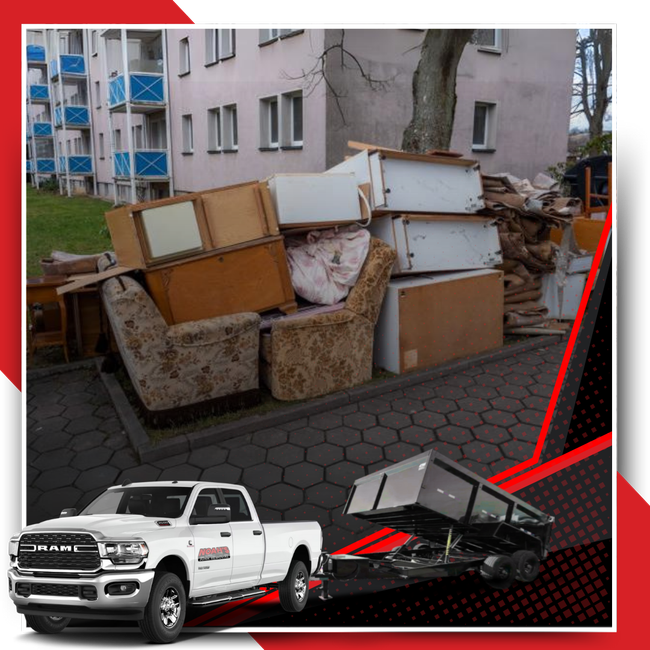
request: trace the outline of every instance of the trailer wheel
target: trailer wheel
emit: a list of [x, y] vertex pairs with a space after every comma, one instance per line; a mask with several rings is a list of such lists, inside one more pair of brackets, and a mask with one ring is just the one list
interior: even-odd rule
[[501, 590], [508, 589], [514, 582], [516, 575], [516, 567], [514, 562], [510, 557], [504, 556], [489, 556], [481, 566], [480, 572], [483, 579], [492, 589]]
[[290, 568], [285, 579], [278, 584], [278, 590], [281, 605], [286, 612], [299, 612], [303, 610], [307, 602], [309, 591], [309, 573], [305, 565], [302, 561], [298, 560], [293, 563]]
[[50, 616], [43, 616], [25, 615], [27, 625], [36, 632], [43, 634], [57, 634], [63, 631], [67, 626], [71, 619], [62, 617]]
[[516, 568], [517, 578], [520, 582], [528, 583], [533, 582], [538, 576], [540, 568], [540, 561], [536, 554], [530, 551], [522, 550], [516, 552], [511, 556]]

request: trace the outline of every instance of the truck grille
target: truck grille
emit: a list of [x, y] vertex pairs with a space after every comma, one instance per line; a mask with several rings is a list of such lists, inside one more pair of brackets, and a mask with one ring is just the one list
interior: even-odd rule
[[[94, 570], [100, 567], [99, 551], [95, 540], [91, 535], [82, 533], [29, 533], [22, 536], [20, 540], [18, 554], [18, 564], [21, 569], [42, 570]], [[47, 546], [47, 550], [41, 548]]]
[[96, 587], [89, 585], [55, 584], [34, 583], [30, 585], [29, 583], [20, 582], [16, 584], [16, 593], [24, 597], [31, 595], [66, 597], [72, 597], [87, 600], [96, 600], [97, 596]]

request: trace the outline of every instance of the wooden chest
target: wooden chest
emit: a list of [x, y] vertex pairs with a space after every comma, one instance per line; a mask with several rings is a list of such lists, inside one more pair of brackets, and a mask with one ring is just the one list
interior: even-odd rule
[[172, 262], [145, 270], [146, 282], [150, 293], [168, 325], [243, 312], [261, 312], [276, 308], [288, 313], [296, 310], [296, 305], [285, 253], [283, 238], [279, 236], [226, 248], [186, 260]]

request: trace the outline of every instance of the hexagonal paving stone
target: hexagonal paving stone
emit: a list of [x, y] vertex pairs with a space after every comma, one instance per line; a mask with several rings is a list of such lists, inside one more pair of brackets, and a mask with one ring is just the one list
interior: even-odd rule
[[309, 417], [309, 426], [317, 429], [324, 430], [331, 429], [342, 425], [342, 417], [338, 415], [334, 415], [326, 412]]
[[321, 483], [305, 490], [305, 502], [322, 507], [330, 510], [345, 503], [347, 499], [347, 489], [326, 483]]
[[505, 458], [521, 461], [527, 460], [533, 456], [535, 445], [534, 443], [515, 440], [514, 440], [500, 444], [500, 447]]
[[326, 527], [331, 523], [328, 511], [321, 507], [311, 504], [306, 504], [293, 508], [285, 512], [284, 519], [286, 521], [317, 521], [322, 527]]
[[304, 457], [304, 449], [295, 445], [288, 444], [284, 444], [277, 447], [271, 448], [268, 452], [268, 462], [284, 467], [301, 461]]
[[367, 413], [356, 413], [344, 417], [344, 424], [348, 427], [359, 430], [363, 430], [376, 425], [377, 421], [375, 416]]
[[264, 489], [261, 493], [261, 504], [267, 507], [281, 511], [285, 511], [303, 503], [303, 494], [301, 489], [284, 484], [278, 484]]
[[166, 469], [170, 467], [178, 466], [186, 463], [189, 456], [189, 452], [185, 452], [157, 460], [152, 463], [153, 464], [161, 469]]
[[517, 418], [511, 413], [499, 410], [490, 410], [481, 414], [483, 419], [486, 424], [507, 427], [512, 426], [518, 422]]
[[526, 363], [517, 363], [511, 367], [514, 373], [519, 375], [523, 375], [532, 376], [537, 374], [541, 371], [534, 365]]
[[125, 448], [115, 452], [111, 459], [111, 464], [121, 470], [125, 470], [140, 465], [131, 448]]
[[39, 453], [49, 452], [66, 446], [70, 442], [71, 436], [63, 431], [46, 435], [40, 436], [34, 441], [31, 443], [31, 447]]
[[534, 379], [540, 384], [541, 384], [553, 387], [555, 385], [558, 375], [558, 373], [554, 371], [550, 372], [543, 372], [535, 376]]
[[201, 469], [188, 464], [184, 464], [177, 466], [168, 468], [163, 470], [158, 480], [175, 480], [182, 481], [184, 480], [189, 481], [198, 480], [201, 473]]
[[500, 473], [509, 469], [510, 469], [520, 463], [516, 460], [503, 458], [491, 464], [491, 468], [495, 476]]
[[122, 433], [123, 431], [122, 425], [120, 421], [116, 416], [112, 418], [106, 419], [101, 421], [97, 428], [100, 431], [111, 434]]
[[457, 401], [457, 403], [462, 410], [476, 413], [480, 413], [484, 411], [488, 410], [492, 407], [489, 402], [475, 397], [466, 397], [468, 398], [463, 398]]
[[267, 508], [263, 506], [256, 506], [256, 510], [259, 518], [262, 523], [271, 522], [282, 522], [282, 514], [278, 511]]
[[524, 404], [529, 408], [539, 410], [545, 412], [547, 411], [550, 404], [550, 399], [538, 396], [532, 396], [523, 400]]
[[374, 446], [366, 443], [361, 443], [346, 448], [346, 458], [351, 461], [359, 463], [363, 465], [367, 465], [381, 460], [383, 456], [381, 447]]
[[484, 463], [492, 463], [504, 457], [498, 446], [488, 443], [480, 441], [474, 441], [468, 444], [467, 444], [462, 447], [463, 454], [469, 459]]
[[246, 487], [250, 486], [256, 489], [261, 489], [281, 481], [282, 477], [282, 469], [274, 465], [265, 463], [244, 469], [241, 480]]
[[255, 445], [250, 444], [231, 450], [228, 457], [228, 462], [238, 467], [245, 468], [264, 462], [266, 455], [266, 450]]
[[121, 484], [127, 481], [134, 482], [144, 482], [157, 480], [161, 473], [160, 469], [148, 464], [144, 464], [129, 468], [121, 472], [115, 484]]
[[63, 418], [64, 417], [71, 421], [76, 419], [85, 417], [92, 416], [95, 411], [98, 408], [92, 404], [86, 402], [72, 406], [65, 407], [63, 414]]
[[545, 418], [545, 412], [543, 411], [531, 409], [526, 409], [519, 411], [516, 415], [520, 422], [525, 424], [538, 425], [540, 428]]
[[524, 354], [515, 355], [512, 359], [515, 363], [520, 364], [526, 364], [535, 366], [543, 363], [544, 361], [537, 354], [529, 353], [522, 353]]
[[466, 411], [457, 411], [447, 415], [449, 422], [453, 425], [464, 427], [471, 427], [478, 426], [483, 423], [479, 414]]
[[36, 420], [41, 421], [61, 415], [66, 410], [66, 406], [55, 403], [51, 403], [47, 404], [44, 404], [35, 408], [30, 415]]
[[398, 443], [387, 446], [385, 450], [386, 458], [395, 462], [403, 461], [416, 455], [422, 453], [421, 447], [401, 442], [400, 442]]
[[392, 402], [392, 406], [393, 410], [402, 414], [407, 414], [409, 415], [417, 413], [425, 409], [422, 401], [411, 398], [403, 398], [401, 399], [397, 399]]
[[340, 527], [357, 533], [367, 529], [373, 525], [368, 522], [351, 515], [343, 515], [344, 506], [341, 506], [330, 512], [332, 522], [336, 525]]
[[472, 434], [480, 441], [497, 444], [511, 439], [512, 437], [506, 429], [493, 425], [483, 425], [478, 427], [474, 427], [472, 430]]
[[[464, 444], [474, 440], [473, 436], [468, 429], [456, 426], [448, 426], [436, 430], [436, 435], [441, 441], [456, 445]], [[424, 449], [429, 447], [427, 444]]]
[[344, 416], [354, 413], [358, 411], [358, 403], [353, 403], [338, 408], [332, 411], [333, 414]]
[[434, 398], [424, 403], [424, 407], [429, 411], [432, 411], [437, 413], [446, 414], [459, 409], [455, 401], [453, 400], [441, 398]]
[[363, 432], [363, 437], [364, 441], [377, 445], [383, 446], [398, 441], [399, 437], [395, 430], [382, 427], [374, 427]]
[[44, 492], [72, 485], [80, 473], [78, 469], [68, 467], [44, 470], [33, 484], [36, 488]]
[[223, 464], [216, 467], [212, 467], [205, 470], [201, 473], [200, 480], [205, 481], [219, 482], [236, 484], [239, 483], [242, 475], [242, 470], [229, 464]]
[[343, 459], [344, 455], [344, 452], [342, 447], [326, 443], [310, 448], [307, 452], [307, 460], [313, 463], [324, 466], [331, 465]]
[[318, 444], [324, 441], [325, 437], [323, 432], [309, 427], [303, 427], [305, 428], [298, 429], [290, 433], [289, 440], [290, 443], [299, 445], [303, 447], [310, 447]]
[[521, 423], [509, 428], [509, 432], [512, 436], [514, 438], [518, 440], [523, 440], [536, 443], [541, 433], [541, 426], [537, 426], [526, 424], [521, 424]]
[[392, 390], [377, 397], [383, 401], [391, 402], [395, 400], [404, 398], [405, 394], [403, 390]]
[[424, 446], [424, 450], [427, 451], [431, 449], [452, 460], [456, 461], [462, 459], [463, 455], [459, 445], [450, 444], [443, 442], [433, 442], [435, 443], [430, 443]]
[[435, 389], [435, 392], [438, 397], [455, 400], [460, 399], [468, 396], [464, 389], [456, 386], [449, 385], [445, 385]]
[[515, 399], [523, 399], [529, 396], [530, 394], [526, 388], [519, 386], [507, 384], [508, 385], [501, 386], [496, 389], [499, 393], [502, 396]]
[[252, 436], [251, 443], [261, 447], [268, 448], [280, 445], [286, 443], [288, 438], [288, 433], [280, 429], [271, 428], [258, 431]]
[[228, 450], [217, 447], [213, 445], [197, 449], [190, 453], [187, 462], [191, 465], [204, 469], [224, 463], [228, 456]]
[[396, 413], [392, 412], [378, 416], [378, 419], [380, 427], [388, 427], [397, 430], [409, 426], [411, 423], [411, 419], [408, 415], [401, 413]]
[[538, 383], [530, 386], [529, 391], [533, 396], [540, 396], [548, 398], [552, 396], [554, 389], [554, 385], [549, 385]]
[[113, 451], [104, 447], [98, 447], [78, 453], [70, 465], [80, 470], [85, 470], [102, 465], [107, 464], [113, 453]]
[[48, 491], [42, 494], [37, 502], [37, 506], [43, 511], [47, 513], [47, 518], [57, 518], [62, 510], [69, 507], [77, 507], [84, 498], [84, 492], [71, 486]]
[[284, 482], [302, 488], [306, 488], [321, 482], [325, 473], [322, 467], [307, 462], [303, 462], [285, 468], [284, 473]]
[[370, 399], [360, 402], [359, 403], [359, 410], [362, 412], [371, 413], [376, 415], [387, 412], [391, 410], [390, 402], [384, 400], [378, 399]]
[[471, 471], [485, 479], [490, 478], [493, 474], [492, 468], [488, 465], [469, 459], [462, 459], [458, 461], [458, 463]]
[[494, 362], [483, 366], [484, 373], [500, 377], [507, 375], [512, 372], [512, 368], [508, 365], [501, 362]]
[[245, 446], [252, 443], [252, 434], [246, 434], [239, 436], [220, 442], [220, 446], [229, 449], [233, 449]]
[[[339, 428], [326, 431], [326, 438], [329, 443], [345, 447], [362, 441], [362, 435], [360, 431], [347, 427], [341, 427]], [[373, 427], [374, 425], [374, 417], [373, 419]]]
[[412, 417], [413, 423], [416, 425], [432, 429], [446, 425], [448, 421], [446, 416], [440, 413], [429, 411], [424, 411], [413, 416]]
[[498, 397], [499, 393], [497, 392], [497, 388], [490, 386], [486, 386], [481, 385], [477, 386], [473, 386], [466, 389], [469, 397], [474, 398], [479, 398], [488, 400], [494, 398]]
[[358, 464], [347, 461], [344, 461], [331, 466], [326, 469], [325, 477], [328, 482], [345, 487], [351, 487], [355, 480], [364, 476], [365, 472], [364, 467]]
[[536, 383], [535, 378], [522, 374], [514, 373], [509, 375], [507, 379], [509, 384], [525, 387], [530, 386]]
[[304, 427], [308, 425], [308, 418], [302, 418], [294, 421], [277, 425], [277, 428], [290, 432]]
[[101, 422], [99, 418], [92, 416], [83, 416], [85, 417], [78, 418], [68, 423], [65, 428], [67, 432], [73, 435], [95, 431], [100, 423]]
[[108, 487], [113, 485], [119, 473], [117, 468], [110, 466], [103, 466], [87, 470], [81, 473], [76, 480], [74, 486], [85, 492], [102, 487]]
[[404, 429], [400, 430], [400, 439], [404, 442], [419, 445], [423, 445], [436, 439], [432, 430], [418, 426], [411, 426]]
[[499, 397], [494, 399], [490, 400], [492, 407], [497, 410], [502, 411], [515, 412], [522, 409], [523, 405], [521, 401], [515, 399], [504, 397]]
[[69, 465], [74, 458], [74, 454], [70, 449], [61, 448], [56, 450], [44, 453], [36, 457], [30, 464], [40, 470], [54, 469], [58, 467], [63, 467]]
[[395, 461], [383, 460], [379, 462], [368, 466], [367, 465], [366, 472], [367, 474], [371, 474], [378, 471], [382, 470], [395, 464]]
[[[509, 381], [511, 375], [504, 377], [488, 374], [484, 374], [475, 378], [477, 386], [483, 387], [487, 387], [496, 388], [503, 385]], [[479, 397], [482, 395], [478, 395]], [[468, 393], [469, 395], [469, 388]]]
[[446, 384], [463, 388], [470, 386], [475, 385], [474, 379], [468, 376], [461, 374], [455, 375], [446, 379]]

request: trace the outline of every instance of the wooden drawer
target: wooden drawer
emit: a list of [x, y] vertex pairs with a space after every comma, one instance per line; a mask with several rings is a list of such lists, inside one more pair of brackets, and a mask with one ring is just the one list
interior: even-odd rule
[[296, 305], [282, 237], [273, 237], [251, 244], [232, 247], [188, 260], [180, 261], [144, 271], [147, 285], [155, 302], [168, 324], [173, 324], [242, 312], [262, 312], [276, 307], [288, 313], [296, 310]]

